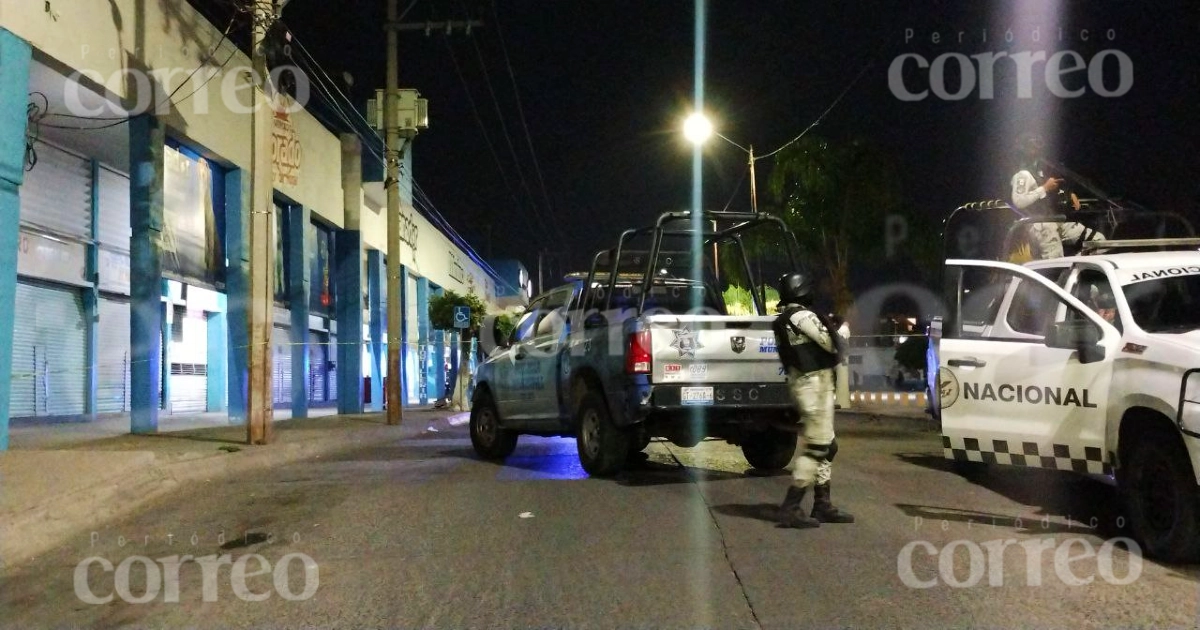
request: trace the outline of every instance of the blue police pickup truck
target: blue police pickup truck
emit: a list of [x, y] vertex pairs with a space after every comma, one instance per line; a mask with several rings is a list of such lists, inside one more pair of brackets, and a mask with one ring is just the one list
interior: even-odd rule
[[[615, 247], [596, 254], [589, 272], [532, 300], [510, 337], [502, 340], [478, 369], [469, 430], [475, 451], [485, 459], [504, 459], [514, 451], [519, 435], [576, 437], [581, 465], [592, 476], [609, 476], [623, 469], [629, 457], [646, 448], [653, 438], [664, 438], [681, 447], [693, 447], [706, 438], [719, 438], [740, 446], [749, 465], [760, 470], [781, 470], [790, 463], [797, 445], [797, 421], [776, 351], [765, 292], [742, 246], [745, 234], [769, 230], [786, 251], [786, 263], [794, 269], [798, 250], [794, 236], [779, 219], [764, 213], [665, 213], [652, 226], [624, 231]], [[754, 305], [748, 311], [725, 303], [723, 286], [749, 287]]]

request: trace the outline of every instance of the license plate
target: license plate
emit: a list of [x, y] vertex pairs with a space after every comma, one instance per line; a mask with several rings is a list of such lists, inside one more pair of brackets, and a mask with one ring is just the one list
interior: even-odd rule
[[683, 387], [681, 390], [681, 403], [684, 405], [712, 405], [714, 400], [714, 387]]

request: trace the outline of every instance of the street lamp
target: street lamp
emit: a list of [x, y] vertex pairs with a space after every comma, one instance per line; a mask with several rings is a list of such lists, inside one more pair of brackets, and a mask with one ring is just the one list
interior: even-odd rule
[[757, 213], [757, 202], [754, 152], [752, 145], [748, 148], [742, 146], [716, 131], [711, 122], [703, 113], [695, 112], [687, 117], [684, 123], [684, 136], [695, 145], [699, 146], [707, 142], [710, 137], [715, 136], [723, 140], [747, 154], [750, 177], [751, 208], [753, 212]]
[[704, 144], [710, 138], [713, 133], [713, 128], [712, 124], [704, 114], [698, 112], [690, 115], [684, 122], [684, 134], [686, 138], [694, 144], [699, 145]]

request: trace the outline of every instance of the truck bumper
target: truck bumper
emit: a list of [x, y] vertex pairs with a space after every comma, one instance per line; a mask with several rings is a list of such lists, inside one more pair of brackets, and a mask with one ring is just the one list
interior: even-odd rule
[[655, 384], [641, 383], [636, 387], [626, 388], [630, 396], [626, 403], [626, 418], [631, 424], [641, 422], [654, 415], [670, 415], [689, 416], [696, 411], [713, 420], [729, 416], [749, 418], [754, 412], [786, 412], [794, 408], [786, 382], [775, 383], [703, 383]]

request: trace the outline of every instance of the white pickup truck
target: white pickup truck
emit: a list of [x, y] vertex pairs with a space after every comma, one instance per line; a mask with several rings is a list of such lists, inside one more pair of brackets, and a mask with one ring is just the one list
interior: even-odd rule
[[[621, 471], [629, 455], [643, 450], [655, 436], [688, 448], [711, 436], [739, 445], [754, 468], [779, 471], [789, 463], [796, 449], [795, 416], [771, 330], [774, 315], [767, 312], [762, 290], [753, 290], [754, 313], [730, 312], [722, 293], [732, 274], [738, 274], [740, 286], [761, 287], [741, 246], [742, 235], [760, 227], [779, 227], [793, 267], [797, 248], [793, 236], [777, 217], [763, 214], [705, 213], [699, 228], [689, 212], [664, 214], [654, 226], [624, 232], [615, 248], [598, 253], [586, 278], [536, 297], [519, 320], [514, 334], [495, 349], [478, 369], [470, 424], [473, 447], [482, 458], [503, 459], [513, 452], [520, 434], [576, 437], [581, 465], [590, 475], [605, 476]], [[649, 240], [649, 249], [637, 249], [638, 240]]]
[[940, 420], [945, 457], [956, 461], [1053, 469], [1091, 475], [1116, 483], [1129, 525], [1149, 555], [1175, 562], [1200, 559], [1200, 252], [1198, 239], [1162, 239], [1155, 241], [1110, 241], [1085, 247], [1083, 255], [1018, 264], [980, 259], [947, 259], [947, 314], [930, 329], [930, 356], [937, 369], [932, 411]]

